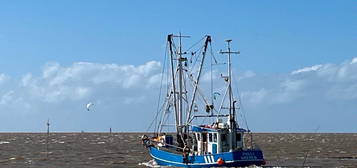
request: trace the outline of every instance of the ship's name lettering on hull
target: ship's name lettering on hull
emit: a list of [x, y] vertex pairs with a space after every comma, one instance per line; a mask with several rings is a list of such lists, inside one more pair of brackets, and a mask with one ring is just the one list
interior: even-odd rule
[[256, 160], [257, 159], [256, 155], [252, 152], [246, 152], [242, 153], [241, 159], [244, 160]]

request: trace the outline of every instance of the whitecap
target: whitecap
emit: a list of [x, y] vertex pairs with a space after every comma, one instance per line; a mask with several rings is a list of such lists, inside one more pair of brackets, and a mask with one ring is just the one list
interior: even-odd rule
[[11, 142], [5, 141], [0, 141], [0, 144], [9, 144]]

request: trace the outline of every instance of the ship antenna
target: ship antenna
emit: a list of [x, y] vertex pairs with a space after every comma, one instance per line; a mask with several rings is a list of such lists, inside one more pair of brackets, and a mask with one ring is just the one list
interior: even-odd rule
[[228, 82], [229, 100], [229, 114], [231, 115], [231, 119], [235, 120], [235, 111], [233, 107], [233, 100], [232, 83], [232, 76], [231, 59], [231, 54], [240, 54], [240, 52], [238, 51], [231, 51], [231, 49], [230, 44], [232, 40], [230, 39], [224, 41], [228, 42], [227, 43], [227, 51], [220, 51], [220, 54], [227, 54], [228, 56]]
[[[220, 51], [220, 54], [226, 54], [228, 57], [228, 75], [227, 80], [228, 84], [229, 102], [229, 114], [230, 128], [232, 132], [235, 132], [236, 130], [235, 111], [235, 101], [233, 100], [232, 83], [232, 76], [231, 59], [231, 55], [234, 54], [240, 54], [240, 52], [238, 51], [231, 51], [231, 49], [230, 44], [232, 40], [230, 39], [226, 40], [225, 40], [227, 44], [227, 51]], [[235, 133], [231, 135], [232, 141], [230, 142], [234, 142], [236, 137]], [[234, 144], [232, 144], [231, 149], [232, 150], [234, 149], [236, 145]]]

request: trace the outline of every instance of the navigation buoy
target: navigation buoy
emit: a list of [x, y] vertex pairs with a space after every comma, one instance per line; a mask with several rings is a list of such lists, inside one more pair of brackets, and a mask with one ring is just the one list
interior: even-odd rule
[[223, 159], [222, 158], [218, 158], [217, 163], [219, 165], [223, 165], [225, 163]]

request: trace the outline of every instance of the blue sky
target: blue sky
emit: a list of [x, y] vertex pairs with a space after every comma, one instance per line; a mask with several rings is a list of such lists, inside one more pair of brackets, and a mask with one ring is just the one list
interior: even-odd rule
[[[357, 69], [353, 59], [357, 57], [356, 47], [357, 41], [357, 1], [227, 1], [223, 2], [191, 1], [30, 1], [0, 1], [0, 131], [45, 131], [45, 122], [49, 117], [53, 122], [53, 129], [57, 131], [104, 131], [111, 127], [117, 131], [140, 131], [145, 130], [156, 107], [151, 107], [155, 102], [157, 95], [156, 77], [160, 74], [166, 37], [170, 33], [182, 32], [192, 36], [192, 42], [207, 34], [212, 35], [215, 51], [224, 48], [224, 39], [230, 38], [234, 40], [234, 47], [243, 53], [234, 61], [240, 74], [254, 74], [239, 81], [246, 113], [251, 129], [260, 132], [313, 132], [317, 126], [323, 132], [357, 132], [354, 123], [357, 116]], [[87, 113], [82, 106], [89, 101], [95, 102], [96, 113]], [[140, 87], [139, 82], [146, 82], [147, 87]], [[273, 99], [285, 101], [269, 101]]]

